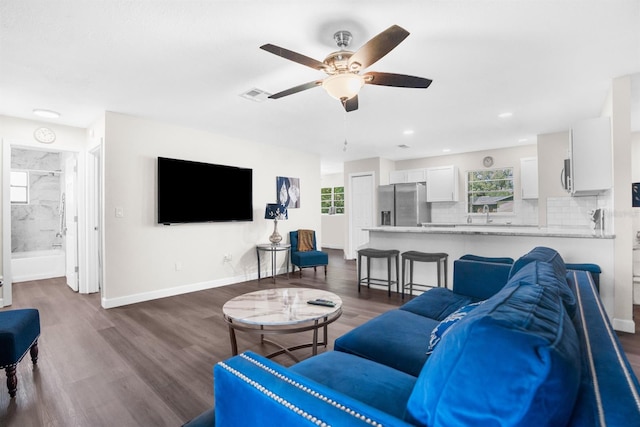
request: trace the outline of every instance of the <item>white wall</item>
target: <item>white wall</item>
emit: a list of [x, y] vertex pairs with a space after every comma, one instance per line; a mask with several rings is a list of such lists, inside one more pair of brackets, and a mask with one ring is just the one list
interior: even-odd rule
[[[252, 142], [238, 140], [210, 133], [115, 113], [105, 113], [104, 174], [105, 250], [103, 306], [110, 307], [258, 278], [255, 244], [266, 242], [273, 229], [273, 222], [264, 219], [264, 204], [276, 201], [276, 176], [300, 177], [301, 195], [301, 208], [289, 210], [289, 219], [278, 223], [279, 232], [288, 240], [288, 231], [300, 228], [320, 229], [320, 160], [318, 156]], [[253, 222], [189, 224], [166, 226], [156, 224], [156, 163], [159, 156], [253, 168], [253, 184], [254, 218]], [[202, 187], [203, 197], [215, 196], [215, 187]], [[115, 218], [115, 208], [121, 208], [125, 214], [122, 218]], [[232, 262], [223, 262], [224, 254], [231, 254]], [[282, 257], [278, 264], [285, 263]]]

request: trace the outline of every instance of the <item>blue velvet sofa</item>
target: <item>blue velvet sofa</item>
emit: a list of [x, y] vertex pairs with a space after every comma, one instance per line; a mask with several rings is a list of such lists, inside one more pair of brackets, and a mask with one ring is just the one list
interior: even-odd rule
[[255, 353], [247, 352], [218, 363], [214, 368], [215, 413], [210, 410], [190, 424], [227, 426], [281, 426], [285, 425], [358, 426], [640, 426], [640, 387], [607, 317], [595, 286], [596, 265], [581, 269], [568, 269], [560, 255], [550, 248], [538, 247], [514, 261], [470, 256], [455, 260], [453, 290], [437, 288], [427, 291], [398, 308], [381, 314], [337, 339], [333, 350], [323, 353], [286, 368]]

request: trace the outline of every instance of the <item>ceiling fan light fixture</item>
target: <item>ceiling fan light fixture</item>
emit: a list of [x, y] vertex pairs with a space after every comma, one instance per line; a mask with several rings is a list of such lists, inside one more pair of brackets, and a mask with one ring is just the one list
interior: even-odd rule
[[362, 76], [352, 73], [340, 73], [328, 77], [324, 79], [322, 85], [329, 95], [338, 100], [343, 100], [350, 99], [358, 94], [359, 90], [364, 84], [364, 80]]

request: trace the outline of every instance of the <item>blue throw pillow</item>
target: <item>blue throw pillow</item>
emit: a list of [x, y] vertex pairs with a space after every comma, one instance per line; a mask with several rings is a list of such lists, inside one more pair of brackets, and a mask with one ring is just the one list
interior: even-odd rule
[[437, 345], [447, 333], [453, 325], [454, 325], [484, 301], [469, 304], [460, 308], [452, 313], [440, 322], [432, 331], [430, 337], [428, 348], [426, 354], [430, 355], [434, 350]]
[[470, 313], [454, 327], [425, 363], [407, 404], [407, 419], [417, 425], [435, 427], [490, 425], [537, 427], [566, 426], [569, 420], [579, 391], [582, 365], [579, 338], [556, 288], [526, 282], [504, 288]]

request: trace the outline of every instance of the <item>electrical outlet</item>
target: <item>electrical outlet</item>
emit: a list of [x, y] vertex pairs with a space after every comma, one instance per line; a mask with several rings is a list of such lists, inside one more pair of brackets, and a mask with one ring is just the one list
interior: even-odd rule
[[175, 270], [177, 271], [181, 271], [182, 269], [182, 263], [178, 261], [176, 262], [175, 263]]
[[228, 253], [226, 255], [225, 253], [223, 260], [224, 262], [228, 262], [232, 261], [232, 255]]

